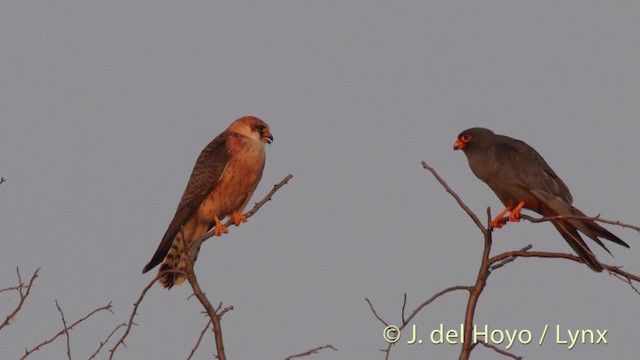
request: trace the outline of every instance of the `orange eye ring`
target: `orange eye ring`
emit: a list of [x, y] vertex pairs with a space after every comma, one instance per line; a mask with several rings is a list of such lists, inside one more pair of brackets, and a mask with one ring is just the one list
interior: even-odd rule
[[464, 134], [460, 136], [460, 140], [464, 143], [466, 144], [467, 143], [472, 139], [472, 136], [468, 134]]

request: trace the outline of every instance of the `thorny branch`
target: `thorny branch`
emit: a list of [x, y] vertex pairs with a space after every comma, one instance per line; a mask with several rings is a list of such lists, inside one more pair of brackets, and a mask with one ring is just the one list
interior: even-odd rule
[[[422, 303], [414, 309], [408, 318], [404, 321], [404, 311], [402, 312], [402, 316], [403, 320], [401, 326], [398, 327], [398, 332], [402, 333], [401, 332], [419, 312], [425, 307], [430, 304], [438, 298], [450, 292], [461, 290], [470, 290], [469, 286], [454, 286], [443, 290], [435, 294], [430, 298]], [[365, 297], [365, 300], [368, 304], [372, 312], [377, 319], [386, 327], [390, 326], [386, 321], [379, 316], [373, 305], [369, 299]], [[390, 342], [385, 349], [381, 349], [381, 351], [386, 353], [385, 360], [389, 359], [391, 348], [394, 343]], [[406, 304], [406, 293], [403, 304]]]
[[[584, 261], [579, 257], [575, 255], [563, 253], [545, 252], [536, 252], [528, 251], [524, 250], [507, 252], [497, 255], [489, 259], [491, 264], [502, 261], [502, 262], [509, 261], [509, 262], [518, 257], [550, 258], [565, 259], [580, 263], [584, 263]], [[632, 289], [640, 295], [640, 291], [633, 285], [633, 281], [640, 283], [640, 276], [627, 272], [622, 270], [622, 267], [605, 264], [601, 263], [602, 266], [613, 276], [628, 284]]]
[[[467, 303], [467, 307], [465, 312], [464, 331], [464, 338], [459, 359], [462, 360], [468, 360], [473, 347], [472, 346], [472, 335], [475, 312], [478, 300], [484, 289], [489, 275], [490, 264], [488, 260], [489, 259], [492, 242], [492, 232], [490, 231], [484, 233], [484, 247], [482, 256], [482, 260], [474, 286], [470, 290], [469, 298]], [[487, 208], [488, 221], [491, 221], [490, 210]]]
[[28, 350], [25, 350], [25, 354], [21, 358], [21, 360], [26, 358], [44, 346], [49, 344], [56, 340], [57, 338], [71, 330], [77, 325], [86, 320], [90, 317], [97, 313], [101, 311], [108, 311], [113, 313], [112, 308], [112, 304], [110, 301], [107, 305], [97, 308], [93, 310], [89, 313], [76, 321], [69, 326], [65, 325], [64, 329], [60, 331], [51, 338], [42, 342], [39, 344]]
[[537, 223], [551, 221], [561, 219], [565, 219], [588, 220], [595, 221], [618, 226], [625, 228], [629, 228], [640, 232], [640, 226], [637, 226], [620, 222], [618, 221], [603, 219], [598, 215], [591, 217], [587, 216], [565, 215], [560, 215], [556, 216], [546, 217], [537, 218], [529, 216], [525, 214], [521, 214], [521, 218], [529, 221], [533, 223]]
[[0, 326], [0, 330], [6, 326], [15, 318], [16, 314], [20, 311], [30, 292], [33, 284], [38, 275], [40, 268], [36, 269], [31, 278], [28, 285], [24, 284], [21, 278], [19, 267], [16, 267], [16, 271], [18, 280], [18, 284], [17, 286], [0, 289], [0, 292], [14, 290], [18, 292], [20, 297], [18, 304], [14, 310], [8, 315]]
[[[509, 258], [514, 259], [518, 257], [554, 258], [558, 258], [570, 260], [580, 263], [584, 263], [582, 259], [577, 256], [570, 254], [542, 252], [531, 252], [527, 249], [523, 249], [519, 251], [508, 252], [494, 256], [491, 260], [492, 264], [498, 261], [508, 261]], [[593, 217], [586, 216], [564, 215], [536, 218], [521, 213], [521, 218], [529, 221], [533, 223], [547, 222], [559, 219], [571, 219], [597, 221], [604, 223], [632, 229], [640, 232], [640, 227], [615, 220], [602, 219], [599, 214]], [[621, 267], [599, 263], [606, 269], [609, 274], [626, 283], [637, 293], [640, 295], [640, 291], [633, 283], [633, 281], [640, 283], [640, 276], [623, 271]], [[529, 249], [531, 248], [529, 244]]]
[[378, 315], [377, 312], [374, 307], [370, 300], [367, 298], [365, 298], [365, 300], [368, 304], [374, 316], [386, 327], [390, 325]]
[[[211, 321], [217, 350], [217, 356], [219, 360], [226, 360], [222, 335], [222, 331], [220, 319], [223, 313], [233, 308], [227, 308], [220, 312], [214, 309], [207, 297], [200, 287], [193, 269], [193, 256], [187, 256], [187, 267], [186, 271], [187, 279], [192, 287], [194, 294], [206, 311]], [[275, 185], [271, 191], [249, 211], [244, 214], [247, 219], [257, 212], [263, 205], [270, 201], [273, 195], [291, 179], [293, 175], [289, 174], [279, 183]], [[205, 240], [213, 236], [214, 231], [210, 231], [197, 241], [192, 244], [190, 249], [184, 249], [189, 254], [193, 253], [191, 249], [198, 249]], [[230, 218], [225, 225], [228, 228], [233, 222]]]
[[488, 231], [483, 225], [477, 216], [461, 199], [448, 185], [439, 175], [435, 170], [424, 161], [422, 161], [422, 165], [424, 169], [430, 171], [437, 180], [445, 189], [458, 203], [460, 206], [474, 222], [478, 227], [482, 233], [486, 235]]
[[61, 315], [61, 319], [63, 324], [63, 332], [66, 338], [66, 342], [67, 356], [69, 360], [72, 360], [71, 355], [70, 336], [68, 330], [67, 324], [65, 319], [64, 314], [57, 300], [55, 300], [55, 302], [57, 309]]
[[516, 360], [522, 360], [523, 358], [521, 357], [501, 349], [494, 345], [486, 343], [485, 341], [479, 340], [478, 341], [478, 342], [472, 345], [472, 349], [473, 347], [474, 349], [477, 344], [480, 344], [488, 348], [493, 350], [498, 353], [505, 356], [510, 357]]
[[114, 328], [104, 341], [101, 341], [98, 347], [94, 353], [89, 357], [89, 360], [94, 359], [105, 345], [106, 345], [112, 336], [122, 327], [124, 327], [128, 325], [126, 323], [122, 323]]
[[[193, 271], [193, 261], [188, 264], [186, 273], [178, 270], [167, 270], [159, 273], [144, 289], [135, 303], [124, 333], [110, 351], [110, 359], [113, 359], [115, 352], [120, 345], [126, 346], [124, 342], [131, 330], [134, 324], [134, 319], [137, 314], [137, 310], [149, 289], [153, 286], [156, 281], [164, 275], [168, 273], [181, 273], [186, 275], [190, 283], [194, 289], [194, 294], [202, 302], [209, 317], [213, 314], [218, 318], [217, 322], [219, 327], [219, 318], [226, 312], [232, 309], [232, 307], [225, 308], [218, 313], [213, 308], [204, 294], [200, 289]], [[265, 204], [271, 199], [273, 195], [291, 179], [294, 175], [287, 175], [280, 183], [276, 184], [270, 192], [249, 211], [243, 215], [248, 218], [254, 214]], [[213, 236], [214, 232], [210, 231], [199, 240], [192, 244], [191, 248], [197, 248], [205, 240]], [[224, 351], [222, 354], [218, 354], [219, 359], [224, 360]], [[214, 334], [216, 331], [216, 321], [210, 319], [214, 324]], [[229, 226], [233, 223], [230, 219], [224, 226]], [[218, 327], [219, 333], [221, 342], [221, 329]], [[190, 253], [192, 249], [184, 249]], [[191, 260], [191, 255], [186, 257]]]
[[206, 296], [202, 291], [200, 287], [193, 269], [193, 262], [191, 257], [187, 257], [188, 260], [186, 269], [187, 279], [190, 284], [191, 285], [195, 295], [205, 309], [213, 325], [213, 329], [217, 352], [217, 358], [220, 360], [226, 360], [226, 356], [223, 342], [221, 325], [220, 321], [221, 317], [211, 304]]
[[[579, 257], [571, 254], [528, 251], [533, 247], [529, 245], [518, 251], [507, 252], [491, 257], [490, 255], [493, 229], [489, 225], [485, 227], [471, 210], [437, 173], [433, 168], [423, 161], [422, 165], [424, 169], [430, 171], [437, 180], [475, 223], [483, 234], [485, 243], [483, 251], [482, 260], [475, 284], [471, 286], [463, 286], [448, 288], [435, 295], [432, 300], [456, 288], [469, 290], [469, 297], [465, 314], [464, 335], [464, 340], [460, 354], [459, 359], [467, 360], [477, 344], [471, 344], [472, 338], [471, 333], [476, 305], [485, 286], [488, 277], [492, 271], [500, 268], [520, 257], [553, 258], [566, 259], [580, 263], [584, 263]], [[640, 232], [640, 227], [616, 221], [601, 219], [599, 215], [595, 217], [575, 216], [562, 216], [535, 218], [521, 214], [521, 218], [534, 222], [539, 222], [571, 218], [583, 220], [591, 220], [632, 229]], [[619, 267], [602, 264], [605, 269], [612, 275], [626, 283], [640, 295], [640, 291], [633, 285], [633, 281], [640, 282], [640, 277], [624, 271]], [[521, 357], [501, 349], [493, 345], [479, 341], [478, 343], [503, 355], [515, 359], [522, 359]], [[428, 305], [428, 301], [417, 308], [408, 319], [404, 320], [404, 310], [402, 311], [403, 325], [399, 328], [400, 332], [423, 307]], [[377, 313], [369, 300], [365, 299], [374, 315], [383, 325], [389, 326]], [[388, 359], [392, 343], [387, 348], [380, 351], [386, 352], [385, 359]], [[488, 224], [491, 221], [490, 209], [487, 209]]]
[[[492, 261], [492, 264], [489, 270], [490, 273], [495, 270], [504, 266], [509, 263], [514, 261], [517, 257], [513, 256], [509, 256], [503, 260], [496, 263], [496, 261]], [[526, 252], [530, 250], [533, 246], [530, 244], [518, 251], [521, 252]]]
[[134, 323], [134, 319], [137, 314], [137, 310], [149, 289], [154, 285], [156, 281], [166, 274], [169, 273], [185, 273], [178, 270], [164, 270], [166, 271], [159, 272], [155, 278], [145, 287], [134, 304], [134, 306], [129, 318], [129, 320], [126, 324], [126, 328], [124, 333], [109, 351], [110, 355], [109, 360], [113, 359], [114, 356], [117, 349], [120, 345], [126, 346], [124, 341], [129, 334], [133, 325], [138, 325]]
[[311, 349], [305, 352], [289, 356], [283, 360], [290, 360], [295, 358], [299, 358], [309, 356], [309, 355], [318, 353], [318, 351], [325, 349], [331, 349], [335, 351], [339, 350], [333, 346], [329, 344], [326, 345]]
[[[187, 279], [192, 287], [194, 294], [205, 309], [213, 328], [217, 352], [217, 359], [222, 360], [226, 360], [226, 355], [224, 349], [220, 319], [226, 312], [233, 309], [233, 306], [222, 308], [222, 303], [220, 303], [217, 309], [214, 309], [206, 295], [201, 289], [197, 280], [193, 267], [193, 258], [187, 255], [187, 268], [186, 266]], [[247, 219], [253, 215], [265, 204], [270, 201], [273, 195], [290, 180], [294, 176], [290, 174], [277, 184], [276, 183], [271, 191], [249, 211], [244, 214]], [[329, 344], [327, 345], [312, 349], [300, 354], [289, 356], [286, 360], [307, 356], [314, 354], [323, 349], [330, 348], [336, 351], [338, 350]], [[192, 245], [190, 249], [184, 249], [190, 254], [193, 252], [190, 250], [199, 247], [201, 243], [213, 236], [214, 232], [210, 231]], [[191, 357], [199, 345], [201, 339], [209, 324], [202, 332], [198, 341], [192, 351]], [[230, 220], [224, 224], [227, 228], [234, 222]]]
[[[277, 184], [274, 185], [272, 190], [260, 201], [256, 203], [252, 209], [243, 214], [247, 219], [254, 215], [261, 207], [271, 200], [274, 194], [281, 188], [285, 185], [293, 178], [293, 174], [289, 174], [282, 180]], [[214, 230], [210, 231], [192, 245], [192, 249], [193, 248], [197, 249], [201, 243], [214, 236]], [[229, 228], [233, 224], [233, 220], [229, 219], [224, 225], [225, 227]]]
[[[211, 319], [201, 332], [188, 358], [192, 358], [200, 344], [210, 324], [214, 323], [214, 331], [218, 352], [217, 359], [225, 360], [224, 351], [222, 345], [221, 329], [219, 321], [221, 316], [233, 309], [233, 306], [222, 308], [222, 303], [214, 310], [199, 286], [193, 270], [193, 262], [190, 263], [186, 273], [178, 270], [167, 270], [159, 273], [142, 291], [135, 303], [128, 322], [120, 324], [113, 329], [104, 340], [100, 342], [98, 347], [89, 359], [94, 359], [120, 328], [125, 328], [125, 332], [109, 351], [110, 353], [109, 359], [113, 359], [116, 351], [120, 345], [126, 347], [125, 340], [135, 324], [134, 320], [140, 305], [146, 294], [159, 278], [168, 273], [181, 273], [186, 275], [194, 290], [194, 295], [200, 300]], [[60, 314], [63, 325], [63, 329], [49, 339], [44, 341], [30, 349], [25, 349], [25, 353], [21, 359], [25, 359], [43, 347], [55, 341], [59, 337], [65, 334], [66, 340], [67, 359], [71, 360], [70, 331], [80, 323], [102, 310], [107, 310], [113, 313], [111, 302], [105, 306], [97, 308], [70, 325], [67, 324], [64, 313], [56, 299], [55, 304]], [[38, 268], [34, 273], [28, 285], [23, 284], [19, 269], [17, 267], [18, 285], [11, 287], [0, 289], [0, 293], [6, 291], [17, 291], [20, 296], [19, 304], [6, 318], [0, 326], [0, 329], [8, 325], [22, 307], [31, 290], [34, 281], [38, 276]], [[247, 219], [254, 214], [265, 204], [270, 201], [273, 195], [294, 176], [288, 175], [279, 183], [260, 201], [249, 211], [244, 214]], [[318, 353], [318, 351], [329, 348], [335, 351], [338, 350], [330, 344], [311, 349], [305, 352], [287, 357], [286, 360], [303, 357]], [[204, 241], [212, 236], [214, 232], [210, 232], [192, 246], [198, 246]], [[229, 220], [224, 226], [230, 226], [233, 222]], [[4, 182], [5, 178], [0, 178], [0, 184]]]
[[[99, 311], [106, 310], [113, 314], [111, 302], [105, 306], [95, 309], [90, 313], [77, 321], [70, 326], [68, 326], [63, 312], [57, 300], [54, 301], [57, 309], [60, 314], [63, 325], [63, 329], [51, 338], [40, 343], [29, 350], [25, 349], [25, 353], [21, 359], [25, 359], [40, 348], [54, 341], [63, 334], [66, 338], [66, 346], [67, 358], [71, 360], [70, 330], [77, 325], [90, 317]], [[15, 318], [16, 314], [20, 311], [26, 299], [29, 295], [35, 280], [39, 275], [40, 267], [34, 272], [28, 284], [23, 283], [19, 268], [16, 268], [18, 281], [18, 285], [11, 287], [0, 289], [0, 293], [6, 291], [18, 291], [20, 300], [17, 306], [1, 325], [0, 329], [9, 324], [11, 320]], [[108, 342], [111, 337], [120, 327], [125, 326], [125, 324], [121, 324], [113, 330], [103, 343], [102, 341], [99, 347], [89, 359], [94, 359], [104, 345]]]
[[203, 330], [201, 331], [196, 343], [192, 349], [187, 359], [188, 360], [192, 359], [192, 358], [199, 346], [204, 336], [212, 322], [209, 320]]

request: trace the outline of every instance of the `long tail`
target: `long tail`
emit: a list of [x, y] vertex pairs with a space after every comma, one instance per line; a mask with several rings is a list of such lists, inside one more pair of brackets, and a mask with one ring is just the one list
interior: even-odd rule
[[[172, 244], [159, 269], [159, 275], [162, 274], [158, 280], [165, 288], [169, 289], [176, 285], [182, 284], [186, 278], [185, 272], [187, 268], [187, 257], [188, 255], [184, 248], [185, 244], [183, 237], [183, 233], [179, 232], [176, 236]], [[191, 250], [193, 255], [194, 263], [200, 250], [199, 246]], [[162, 273], [166, 271], [172, 271], [175, 270], [175, 272], [167, 272], [163, 274]]]
[[[601, 246], [611, 254], [611, 253], [606, 247], [598, 238], [602, 238], [610, 241], [624, 247], [629, 248], [629, 245], [625, 242], [604, 228], [594, 221], [590, 220], [576, 220], [588, 229], [588, 231], [583, 230], [581, 226], [577, 226], [578, 231], [579, 230], [589, 237]], [[586, 216], [583, 212], [576, 208], [572, 206], [572, 213], [579, 216]]]
[[[590, 220], [566, 219], [568, 220], [560, 220], [552, 221], [555, 227], [576, 253], [592, 270], [599, 272], [604, 269], [579, 234], [578, 230], [587, 236], [611, 254], [609, 250], [600, 239], [601, 238], [611, 241], [619, 245], [629, 248], [628, 244], [598, 224], [594, 221]], [[578, 216], [585, 216], [584, 213], [575, 207], [571, 207], [571, 213]]]
[[[594, 271], [600, 272], [604, 269], [603, 267], [585, 243], [577, 231], [575, 227], [565, 220], [553, 221], [553, 224], [562, 236], [580, 258], [584, 261], [586, 265]], [[600, 243], [602, 243], [598, 240], [596, 241]]]

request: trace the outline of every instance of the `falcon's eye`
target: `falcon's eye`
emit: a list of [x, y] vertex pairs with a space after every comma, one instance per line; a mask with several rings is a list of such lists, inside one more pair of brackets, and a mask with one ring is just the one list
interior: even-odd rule
[[461, 141], [466, 144], [467, 143], [471, 140], [472, 136], [468, 134], [463, 134], [460, 138]]

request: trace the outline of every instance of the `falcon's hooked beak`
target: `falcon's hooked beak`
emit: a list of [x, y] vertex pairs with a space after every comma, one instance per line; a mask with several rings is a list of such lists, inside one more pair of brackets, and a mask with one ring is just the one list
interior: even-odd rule
[[269, 130], [265, 130], [261, 135], [262, 138], [269, 144], [271, 144], [273, 141], [273, 137]]
[[466, 145], [466, 143], [459, 139], [458, 139], [454, 142], [453, 149], [455, 150], [459, 150], [464, 149], [464, 148]]

